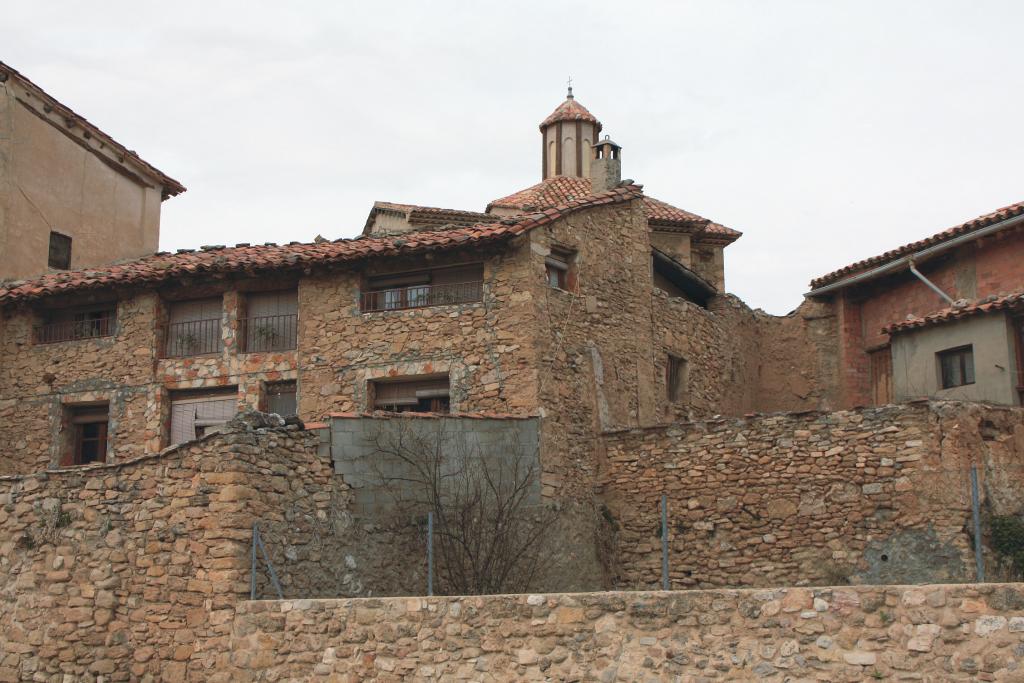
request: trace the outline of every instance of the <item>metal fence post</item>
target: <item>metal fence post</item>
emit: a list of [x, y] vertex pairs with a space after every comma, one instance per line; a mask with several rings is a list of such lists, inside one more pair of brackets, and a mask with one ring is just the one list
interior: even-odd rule
[[256, 585], [257, 581], [256, 577], [257, 571], [257, 551], [256, 547], [257, 543], [258, 527], [256, 522], [254, 522], [253, 527], [252, 547], [251, 558], [251, 600], [256, 600]]
[[669, 568], [668, 541], [667, 500], [667, 495], [663, 494], [661, 500], [661, 531], [662, 553], [662, 589], [666, 591], [670, 591]]
[[981, 536], [979, 488], [977, 469], [976, 465], [972, 463], [970, 472], [971, 476], [972, 512], [974, 532], [974, 544], [976, 567], [976, 581], [980, 583], [985, 582], [985, 576], [983, 559], [982, 554], [982, 540]]
[[428, 568], [427, 585], [427, 596], [433, 596], [433, 511], [428, 511], [428, 518], [427, 541]]

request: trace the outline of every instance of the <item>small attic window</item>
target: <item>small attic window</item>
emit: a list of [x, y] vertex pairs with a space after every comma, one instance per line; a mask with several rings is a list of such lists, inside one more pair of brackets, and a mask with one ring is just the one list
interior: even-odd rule
[[51, 231], [49, 236], [48, 267], [55, 269], [66, 270], [70, 268], [71, 260], [71, 256], [72, 238], [63, 234]]

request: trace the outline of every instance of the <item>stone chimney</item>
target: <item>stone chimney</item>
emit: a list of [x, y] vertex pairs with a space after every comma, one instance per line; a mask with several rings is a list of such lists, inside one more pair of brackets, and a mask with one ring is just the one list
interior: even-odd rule
[[597, 193], [605, 192], [617, 186], [621, 179], [621, 147], [614, 142], [606, 135], [602, 140], [592, 146], [593, 154], [590, 166], [590, 176], [592, 183], [592, 192]]

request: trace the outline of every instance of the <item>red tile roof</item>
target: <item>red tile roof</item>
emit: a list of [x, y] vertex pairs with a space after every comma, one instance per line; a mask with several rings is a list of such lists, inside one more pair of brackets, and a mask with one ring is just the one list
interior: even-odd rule
[[882, 329], [883, 333], [892, 334], [909, 330], [957, 320], [979, 314], [1005, 310], [1014, 310], [1024, 308], [1024, 290], [1012, 293], [990, 296], [964, 305], [952, 306], [922, 317], [915, 317], [896, 323], [891, 324]]
[[249, 273], [351, 262], [369, 258], [456, 248], [508, 239], [580, 210], [596, 206], [626, 202], [643, 197], [642, 186], [629, 185], [598, 194], [583, 197], [537, 212], [474, 225], [443, 230], [422, 230], [389, 237], [258, 246], [245, 245], [205, 247], [200, 250], [180, 250], [176, 254], [160, 253], [132, 261], [100, 268], [47, 274], [34, 280], [0, 283], [0, 304], [34, 299], [81, 290], [164, 283], [181, 277], [219, 273]]
[[[164, 198], [184, 193], [186, 188], [178, 181], [170, 177], [144, 160], [134, 151], [128, 149], [83, 117], [51, 96], [25, 76], [5, 63], [0, 62], [0, 82], [4, 82], [13, 77], [42, 101], [44, 106], [55, 112], [69, 122], [67, 128], [72, 127], [70, 122], [86, 131], [90, 135], [101, 139], [121, 156], [130, 158], [144, 171], [158, 181], [163, 188]], [[77, 144], [87, 146], [82, 140], [72, 137]]]
[[[491, 201], [486, 208], [488, 212], [495, 208], [522, 210], [538, 209], [568, 201], [575, 197], [584, 196], [591, 192], [591, 179], [568, 176], [554, 176], [534, 185], [502, 198]], [[690, 228], [699, 234], [731, 242], [739, 238], [742, 233], [709, 220], [691, 212], [673, 206], [664, 202], [645, 195], [644, 204], [650, 226]]]
[[601, 128], [601, 124], [596, 117], [591, 114], [584, 106], [578, 103], [570, 93], [565, 101], [558, 106], [540, 125], [540, 130], [543, 132], [546, 127], [559, 121], [574, 121], [578, 120], [590, 122], [596, 125], [599, 132]]
[[1019, 202], [978, 217], [923, 239], [894, 249], [877, 256], [862, 260], [822, 276], [811, 281], [810, 288], [815, 289], [839, 280], [845, 276], [883, 264], [954, 238], [988, 226], [1024, 213], [1024, 202]]

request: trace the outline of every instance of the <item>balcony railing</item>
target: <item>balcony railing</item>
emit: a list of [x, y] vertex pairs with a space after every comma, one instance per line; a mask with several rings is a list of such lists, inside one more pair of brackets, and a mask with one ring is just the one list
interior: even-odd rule
[[419, 285], [392, 289], [363, 292], [361, 296], [361, 311], [368, 312], [398, 310], [433, 306], [479, 302], [482, 298], [482, 281], [475, 282], [429, 285]]
[[296, 349], [297, 345], [297, 314], [292, 314], [256, 317], [240, 320], [240, 334], [242, 352], [270, 352]]
[[169, 324], [165, 341], [163, 356], [168, 358], [200, 355], [220, 352], [223, 347], [221, 318], [182, 322]]
[[86, 320], [59, 322], [34, 327], [34, 340], [36, 344], [46, 344], [85, 339], [104, 337], [113, 335], [115, 324], [115, 319], [110, 317]]

